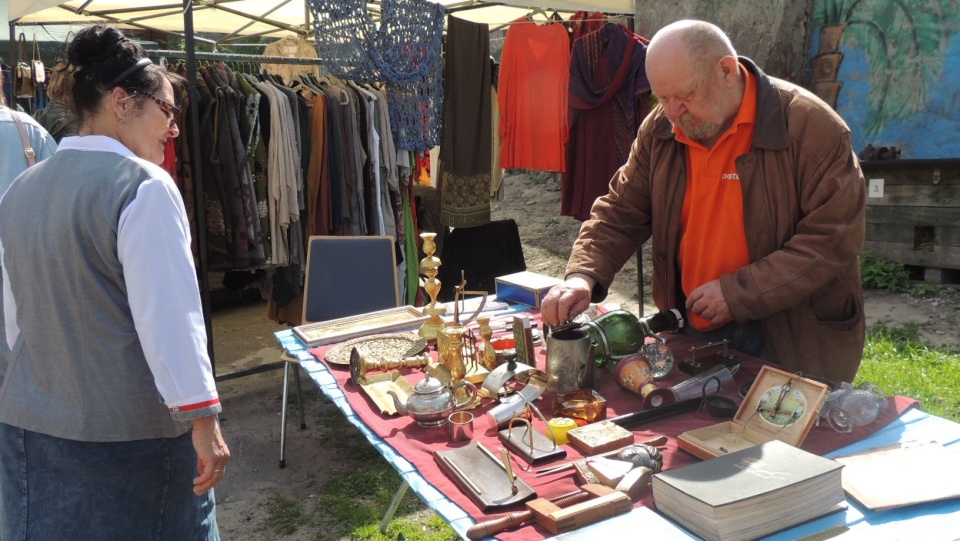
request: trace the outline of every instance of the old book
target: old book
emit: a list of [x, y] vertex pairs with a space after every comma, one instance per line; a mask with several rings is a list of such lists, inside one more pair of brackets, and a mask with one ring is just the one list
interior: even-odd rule
[[842, 484], [845, 491], [854, 499], [870, 510], [881, 510], [927, 502], [960, 497], [960, 471], [956, 468], [960, 455], [936, 442], [880, 449], [835, 459], [843, 465]]
[[804, 451], [777, 440], [773, 440], [719, 457], [654, 475], [652, 483], [653, 496], [657, 509], [694, 533], [710, 541], [735, 541], [751, 539], [784, 529], [840, 509], [844, 498], [841, 482], [841, 464]]

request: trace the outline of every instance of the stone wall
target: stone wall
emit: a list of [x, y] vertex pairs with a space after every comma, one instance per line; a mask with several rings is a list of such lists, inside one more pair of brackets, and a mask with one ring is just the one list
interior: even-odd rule
[[725, 0], [636, 0], [635, 32], [649, 38], [661, 27], [680, 19], [702, 19], [718, 25], [729, 35], [738, 53], [751, 58], [767, 73], [799, 83], [806, 83], [808, 78], [804, 64], [811, 6], [814, 0], [753, 0], [749, 2], [733, 2]]

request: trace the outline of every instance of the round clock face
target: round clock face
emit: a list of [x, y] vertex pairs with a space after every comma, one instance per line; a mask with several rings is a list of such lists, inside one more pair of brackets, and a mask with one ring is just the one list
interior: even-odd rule
[[795, 389], [791, 389], [778, 386], [767, 390], [760, 398], [758, 410], [763, 419], [772, 424], [780, 427], [784, 427], [794, 423], [802, 417], [807, 407], [806, 399], [802, 393]]

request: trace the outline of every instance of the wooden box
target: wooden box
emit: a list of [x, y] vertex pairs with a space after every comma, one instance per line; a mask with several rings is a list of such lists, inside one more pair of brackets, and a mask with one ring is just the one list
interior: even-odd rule
[[569, 443], [586, 455], [593, 455], [621, 448], [634, 443], [635, 439], [634, 433], [607, 420], [602, 420], [573, 429], [567, 432]]
[[825, 384], [777, 369], [767, 365], [762, 368], [732, 420], [682, 433], [678, 438], [679, 447], [702, 459], [708, 459], [727, 454], [772, 440], [778, 440], [794, 446], [801, 445], [819, 414], [824, 399], [830, 388]]
[[540, 302], [553, 286], [563, 282], [556, 278], [528, 271], [524, 271], [498, 277], [495, 282], [497, 298], [502, 301], [522, 304], [536, 308], [540, 308]]

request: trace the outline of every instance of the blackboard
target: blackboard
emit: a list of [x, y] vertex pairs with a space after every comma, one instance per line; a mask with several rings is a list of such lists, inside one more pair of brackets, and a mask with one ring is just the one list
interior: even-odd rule
[[396, 266], [395, 240], [390, 236], [339, 237], [335, 236], [311, 236], [309, 240], [303, 310], [303, 323], [323, 321], [399, 306], [399, 299]]

